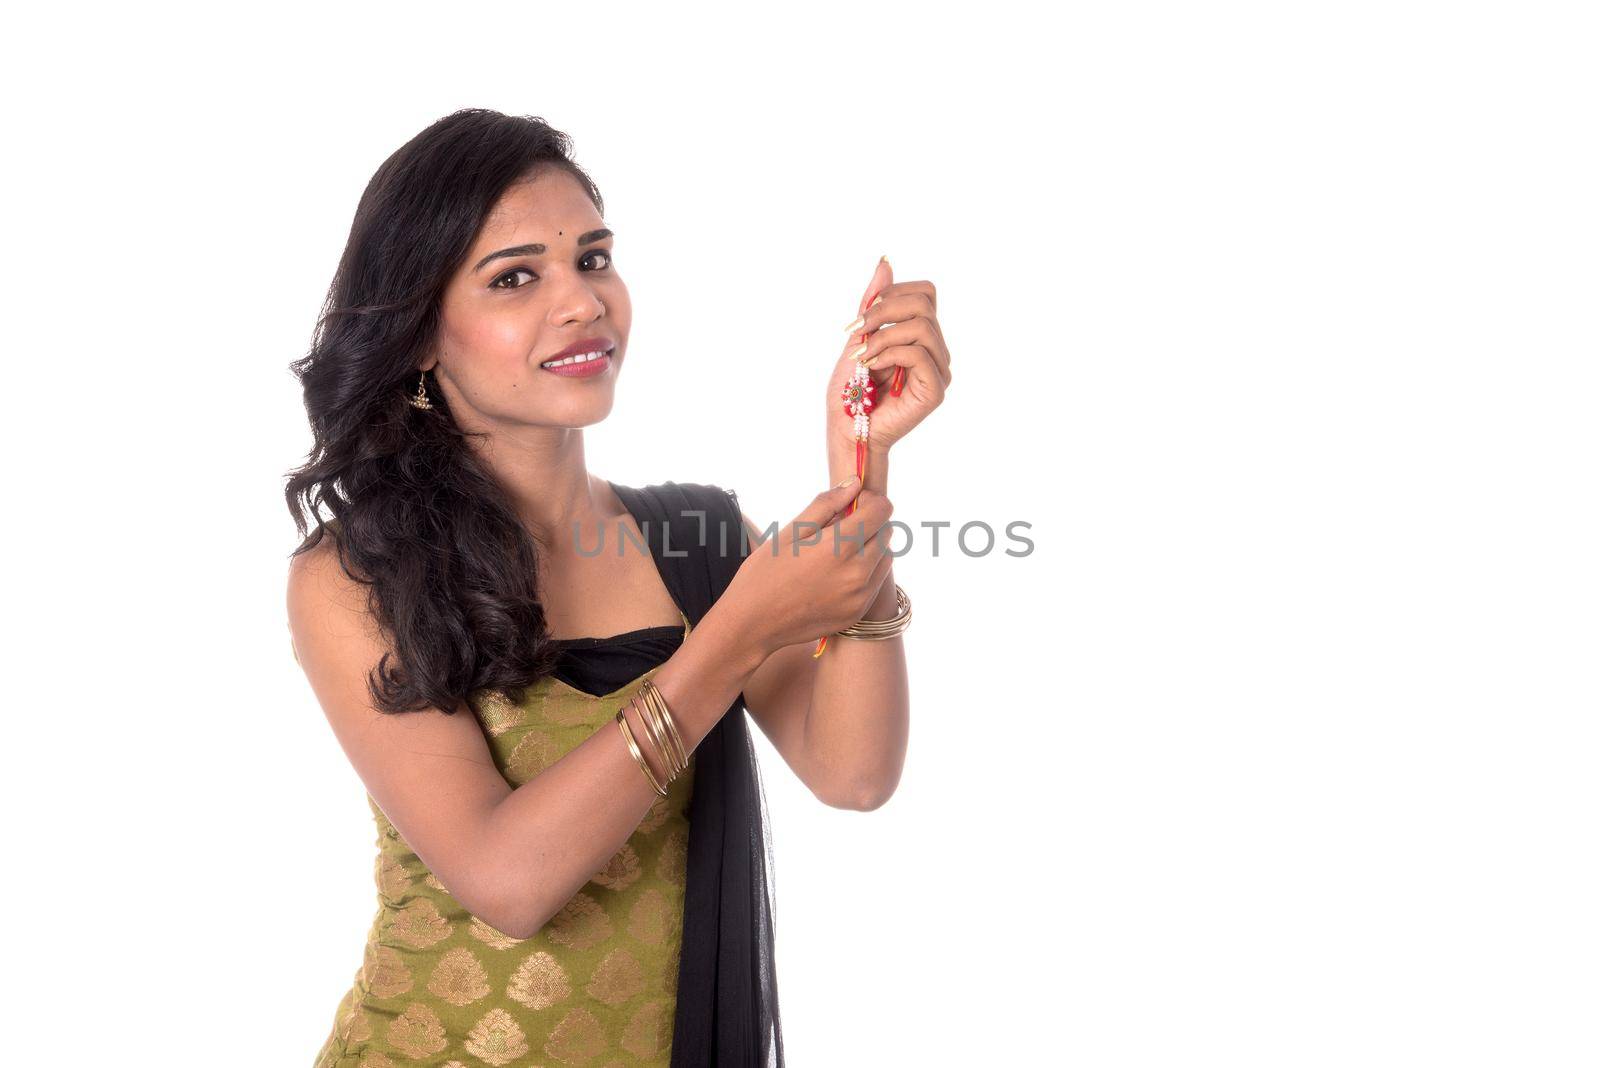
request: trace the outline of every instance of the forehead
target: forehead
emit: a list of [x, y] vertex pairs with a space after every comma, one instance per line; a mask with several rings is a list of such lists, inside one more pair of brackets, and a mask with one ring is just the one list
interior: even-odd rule
[[582, 232], [599, 226], [603, 222], [588, 194], [574, 177], [560, 168], [545, 167], [537, 169], [532, 177], [520, 180], [509, 187], [486, 215], [477, 245], [498, 247], [518, 241], [569, 242]]

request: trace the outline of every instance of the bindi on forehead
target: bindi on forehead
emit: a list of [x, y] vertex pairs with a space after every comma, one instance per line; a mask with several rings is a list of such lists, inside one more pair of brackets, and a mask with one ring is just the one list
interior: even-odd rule
[[[544, 255], [548, 250], [543, 242], [517, 245], [491, 252], [478, 261], [473, 268], [474, 272], [482, 270], [495, 260], [519, 256], [535, 256]], [[580, 248], [615, 235], [609, 228], [602, 227], [577, 235], [576, 242]]]

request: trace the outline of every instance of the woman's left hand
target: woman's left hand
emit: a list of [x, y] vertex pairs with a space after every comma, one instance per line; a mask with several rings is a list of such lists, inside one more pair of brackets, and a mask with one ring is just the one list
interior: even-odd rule
[[[828, 392], [830, 453], [849, 445], [853, 452], [854, 428], [853, 418], [845, 412], [841, 395], [858, 361], [851, 355], [865, 343], [862, 361], [871, 360], [868, 368], [876, 387], [870, 421], [868, 445], [871, 452], [886, 452], [941, 403], [951, 380], [950, 355], [936, 317], [936, 291], [932, 282], [923, 280], [894, 283], [889, 262], [881, 260], [857, 310], [863, 322], [852, 331], [830, 380]], [[903, 368], [903, 383], [900, 395], [892, 395], [891, 384], [897, 368]]]

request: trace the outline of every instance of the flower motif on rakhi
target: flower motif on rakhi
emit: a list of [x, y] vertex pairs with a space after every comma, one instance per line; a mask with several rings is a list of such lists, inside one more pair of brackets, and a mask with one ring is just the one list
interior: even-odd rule
[[[854, 417], [854, 435], [858, 442], [858, 453], [861, 447], [859, 443], [868, 440], [870, 429], [869, 414], [874, 405], [876, 386], [865, 366], [858, 363], [841, 393], [842, 404], [845, 413]], [[858, 457], [858, 472], [862, 469]]]
[[859, 365], [844, 387], [841, 394], [845, 413], [853, 416], [870, 413], [873, 407], [876, 390], [876, 385], [865, 368]]

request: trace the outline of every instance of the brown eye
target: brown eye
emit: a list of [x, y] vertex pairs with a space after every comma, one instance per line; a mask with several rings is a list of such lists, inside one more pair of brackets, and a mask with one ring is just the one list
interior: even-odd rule
[[607, 249], [595, 249], [586, 255], [586, 260], [591, 256], [604, 256], [604, 262], [601, 266], [590, 268], [596, 270], [608, 268], [613, 265], [612, 252]]
[[524, 268], [518, 268], [507, 272], [494, 280], [491, 284], [491, 288], [502, 288], [506, 289], [519, 288], [522, 283], [516, 284], [506, 284], [507, 280], [513, 278], [518, 275], [527, 275], [532, 278], [532, 272]]

